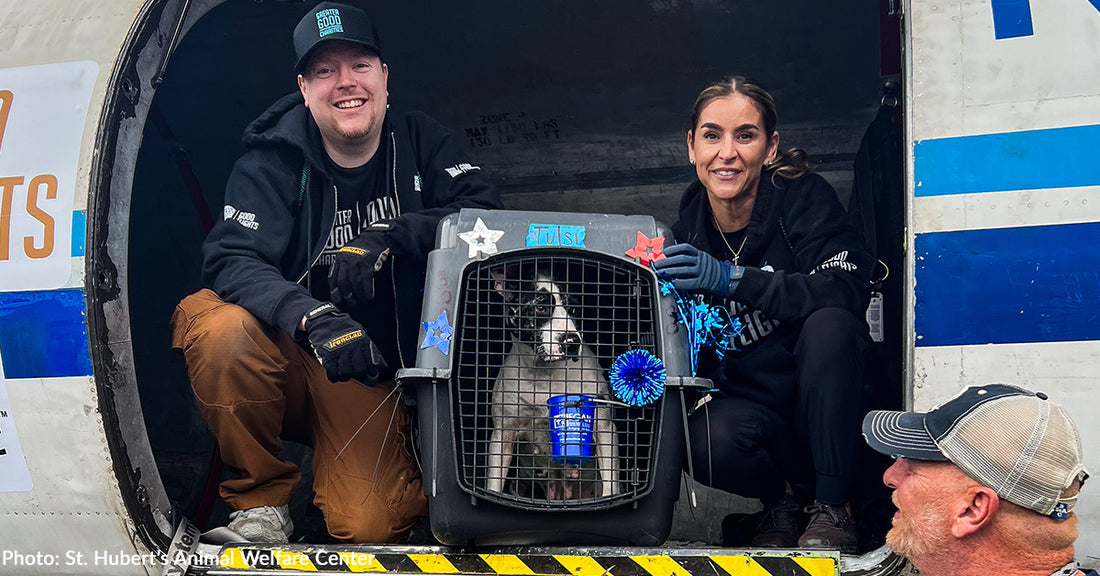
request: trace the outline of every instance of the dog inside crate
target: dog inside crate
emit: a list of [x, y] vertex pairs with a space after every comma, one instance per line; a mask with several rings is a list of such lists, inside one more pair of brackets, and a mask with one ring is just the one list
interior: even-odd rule
[[656, 355], [657, 295], [652, 276], [634, 264], [594, 253], [539, 251], [503, 255], [474, 264], [465, 271], [456, 327], [455, 422], [461, 481], [476, 494], [507, 503], [566, 507], [638, 497], [647, 492], [651, 481], [659, 402], [643, 407], [626, 406], [611, 394], [606, 372], [618, 355], [638, 348]]

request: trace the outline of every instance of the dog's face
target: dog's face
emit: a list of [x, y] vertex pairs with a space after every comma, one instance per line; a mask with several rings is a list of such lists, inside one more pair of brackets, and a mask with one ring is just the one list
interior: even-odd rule
[[581, 339], [577, 326], [567, 308], [567, 297], [560, 285], [546, 273], [532, 273], [529, 277], [523, 277], [510, 266], [507, 271], [499, 269], [491, 271], [495, 290], [503, 297], [506, 304], [507, 323], [509, 329], [518, 341], [531, 347], [540, 361], [553, 362], [567, 358], [576, 359], [580, 351]]

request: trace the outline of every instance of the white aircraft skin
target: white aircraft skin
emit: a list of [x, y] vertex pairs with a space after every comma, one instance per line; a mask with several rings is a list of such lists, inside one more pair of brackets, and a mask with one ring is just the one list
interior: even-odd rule
[[[223, 0], [6, 0], [0, 7], [0, 574], [161, 574], [174, 551], [190, 550], [198, 532], [172, 509], [151, 451], [134, 372], [126, 270], [129, 198], [138, 148], [164, 58], [192, 24]], [[988, 4], [949, 0], [937, 4], [905, 1], [906, 87], [907, 246], [949, 246], [952, 233], [1037, 228], [1059, 237], [1100, 221], [1100, 178], [991, 190], [982, 188], [926, 193], [933, 180], [921, 163], [934, 153], [922, 142], [947, 143], [996, 134], [1097, 134], [1100, 130], [1100, 67], [1081, 64], [1100, 62], [1100, 9], [1094, 0], [1064, 0], [1030, 4], [1034, 30], [994, 30]], [[1091, 408], [1097, 392], [1100, 340], [1085, 332], [1033, 341], [923, 341], [951, 331], [949, 320], [922, 308], [943, 270], [932, 249], [906, 256], [906, 280], [906, 401], [921, 411], [970, 384], [1001, 381], [1045, 391], [1069, 409], [1081, 427], [1087, 468], [1100, 471], [1100, 420]], [[1081, 521], [1078, 558], [1100, 558], [1100, 492], [1086, 488], [1077, 507]], [[1064, 308], [1096, 312], [1088, 284], [1081, 300], [1070, 294]], [[977, 285], [980, 277], [952, 277], [960, 286]], [[991, 322], [1012, 329], [1008, 316]], [[1095, 271], [1078, 279], [1096, 284]], [[1095, 243], [1087, 261], [1097, 261]], [[881, 554], [864, 562], [882, 562]]]
[[[72, 316], [83, 317], [82, 293], [85, 288], [84, 230], [72, 231], [74, 221], [82, 227], [87, 210], [101, 116], [112, 91], [117, 60], [143, 6], [143, 1], [91, 1], [45, 0], [28, 3], [5, 1], [0, 18], [4, 30], [0, 58], [0, 174], [3, 179], [4, 238], [0, 255], [0, 292], [5, 292], [3, 322], [11, 326], [33, 314], [46, 315], [72, 329]], [[0, 349], [0, 446], [8, 452], [0, 457], [0, 572], [27, 574], [159, 574], [164, 565], [140, 557], [152, 553], [125, 501], [101, 406], [103, 398], [90, 368], [89, 344], [85, 335], [81, 360], [55, 359], [52, 366], [34, 367], [18, 360], [37, 351], [15, 347], [9, 339]], [[27, 334], [26, 346], [66, 334]], [[159, 524], [169, 531], [167, 503], [159, 503]], [[145, 475], [145, 495], [160, 482], [155, 472]], [[71, 354], [75, 346], [54, 351]], [[37, 306], [47, 312], [23, 312]]]

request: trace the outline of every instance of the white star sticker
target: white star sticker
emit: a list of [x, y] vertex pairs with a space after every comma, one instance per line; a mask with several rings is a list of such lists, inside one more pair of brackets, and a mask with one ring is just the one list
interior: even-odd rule
[[477, 256], [480, 251], [487, 255], [496, 254], [497, 250], [496, 243], [504, 234], [504, 230], [492, 230], [488, 229], [483, 220], [479, 217], [471, 231], [458, 234], [461, 239], [468, 243], [469, 247], [468, 254], [469, 259]]

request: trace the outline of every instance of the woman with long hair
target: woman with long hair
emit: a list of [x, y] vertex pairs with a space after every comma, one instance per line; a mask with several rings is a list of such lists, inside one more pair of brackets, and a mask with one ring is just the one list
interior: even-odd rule
[[[863, 354], [870, 342], [864, 316], [870, 293], [869, 278], [873, 263], [832, 188], [822, 177], [810, 171], [805, 153], [797, 148], [780, 154], [776, 107], [772, 96], [756, 82], [733, 76], [708, 86], [695, 100], [686, 148], [698, 178], [684, 192], [674, 233], [680, 243], [665, 249], [666, 258], [653, 263], [657, 272], [681, 290], [700, 293], [725, 306], [743, 327], [724, 359], [701, 365], [699, 375], [713, 379], [716, 390], [699, 401], [689, 420], [694, 470], [700, 482], [732, 493], [761, 499], [766, 509], [752, 544], [757, 546], [857, 548], [858, 536], [849, 503], [849, 490], [860, 433]], [[799, 519], [803, 510], [809, 519], [804, 530]]]

